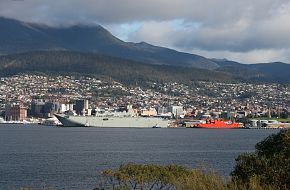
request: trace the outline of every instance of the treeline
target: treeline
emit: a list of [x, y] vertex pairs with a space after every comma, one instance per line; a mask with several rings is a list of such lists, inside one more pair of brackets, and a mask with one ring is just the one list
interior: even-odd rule
[[95, 190], [108, 189], [131, 190], [129, 189], [156, 190], [168, 189], [177, 190], [247, 190], [290, 190], [290, 130], [285, 130], [270, 136], [263, 141], [257, 144], [255, 153], [247, 153], [239, 156], [236, 160], [236, 164], [230, 180], [226, 180], [217, 174], [211, 171], [210, 172], [196, 169], [189, 169], [181, 166], [175, 165], [162, 166], [149, 164], [145, 165], [141, 164], [133, 164], [131, 163], [122, 165], [116, 170], [109, 169], [102, 171], [102, 178], [98, 186]]
[[200, 69], [161, 65], [152, 65], [119, 58], [112, 57], [98, 54], [63, 51], [39, 51], [35, 52], [31, 52], [19, 54], [0, 56], [0, 76], [9, 76], [21, 73], [28, 73], [39, 72], [47, 74], [78, 74], [110, 79], [127, 84], [134, 84], [136, 83], [141, 84], [147, 81], [160, 82], [178, 82], [187, 83], [191, 81], [201, 80], [202, 81], [217, 81], [224, 82], [235, 81], [235, 79], [229, 74], [222, 72]]

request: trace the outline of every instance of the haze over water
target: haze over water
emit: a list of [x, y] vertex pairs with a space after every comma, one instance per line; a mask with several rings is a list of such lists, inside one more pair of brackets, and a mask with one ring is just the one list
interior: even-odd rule
[[279, 132], [276, 130], [254, 130], [236, 129], [232, 130], [196, 129], [154, 129], [150, 128], [146, 129], [112, 128], [61, 128], [41, 126], [7, 125], [0, 125], [0, 189], [4, 189], [26, 187], [51, 187], [57, 189], [93, 189], [98, 182], [100, 171], [106, 168], [115, 168], [124, 163], [132, 162], [137, 163], [174, 164], [178, 164], [193, 168], [203, 166], [214, 169], [224, 176], [228, 176], [232, 169], [235, 163], [235, 158], [241, 153], [254, 151], [255, 144], [271, 134]]

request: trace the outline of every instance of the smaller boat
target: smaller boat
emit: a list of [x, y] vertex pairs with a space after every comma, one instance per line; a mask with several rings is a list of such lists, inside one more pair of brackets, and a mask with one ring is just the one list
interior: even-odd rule
[[0, 124], [5, 123], [7, 122], [1, 117], [0, 118]]
[[240, 124], [235, 122], [222, 120], [222, 119], [211, 119], [207, 120], [204, 120], [206, 121], [202, 123], [198, 123], [193, 126], [193, 128], [204, 128], [221, 129], [228, 129], [239, 128], [240, 126]]
[[41, 125], [52, 126], [61, 126], [62, 125], [60, 121], [59, 123], [59, 121], [56, 117], [52, 117], [47, 119], [46, 119], [40, 123]]
[[157, 124], [152, 127], [153, 128], [160, 128], [162, 127]]

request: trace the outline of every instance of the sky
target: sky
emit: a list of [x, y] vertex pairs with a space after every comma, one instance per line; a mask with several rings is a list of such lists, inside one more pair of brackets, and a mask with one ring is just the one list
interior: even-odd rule
[[78, 24], [87, 24], [92, 25], [99, 24], [108, 29], [112, 34], [125, 41], [136, 42], [140, 42], [144, 41], [151, 44], [175, 49], [179, 51], [187, 52], [201, 55], [210, 58], [228, 59], [245, 63], [256, 63], [280, 61], [290, 63], [290, 1], [286, 0], [0, 0], [0, 16], [17, 19], [23, 21], [45, 24], [60, 27]]

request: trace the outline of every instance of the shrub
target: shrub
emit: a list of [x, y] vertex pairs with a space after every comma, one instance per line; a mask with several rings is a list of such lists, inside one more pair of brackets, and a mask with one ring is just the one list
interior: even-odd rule
[[254, 178], [262, 184], [266, 184], [274, 186], [280, 189], [290, 189], [290, 130], [284, 130], [276, 134], [270, 136], [261, 142], [256, 145], [256, 152], [240, 155], [236, 160], [236, 165], [233, 172], [231, 174], [233, 178], [237, 183], [250, 184], [252, 179]]

